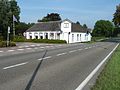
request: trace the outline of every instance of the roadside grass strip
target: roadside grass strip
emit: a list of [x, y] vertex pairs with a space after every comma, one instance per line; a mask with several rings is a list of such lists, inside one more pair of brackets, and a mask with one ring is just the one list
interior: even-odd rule
[[112, 56], [110, 60], [108, 62], [104, 69], [101, 73], [96, 81], [96, 84], [90, 89], [93, 90], [120, 90], [120, 45]]
[[[85, 79], [75, 90], [83, 90], [83, 89], [87, 83], [92, 79], [90, 78], [94, 78], [93, 77], [102, 66], [106, 61], [112, 54], [116, 49], [119, 45], [118, 43], [113, 50], [100, 62], [101, 63], [96, 66], [96, 67]], [[100, 90], [106, 90], [107, 89], [99, 89]], [[99, 90], [97, 89], [95, 89], [95, 90]], [[108, 88], [107, 90], [110, 90]], [[113, 90], [115, 90], [114, 88]], [[104, 82], [104, 84], [105, 84], [105, 83]], [[111, 88], [111, 90], [112, 90], [112, 89]], [[118, 90], [118, 89], [117, 88], [117, 90]]]

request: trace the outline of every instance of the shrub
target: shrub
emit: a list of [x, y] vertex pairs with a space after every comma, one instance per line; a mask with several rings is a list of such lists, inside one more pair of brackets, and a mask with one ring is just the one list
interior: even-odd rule
[[[5, 41], [1, 41], [0, 43], [0, 47], [7, 47], [7, 42]], [[10, 42], [9, 45], [11, 47], [16, 46], [16, 43], [14, 42]]]
[[25, 42], [26, 41], [25, 37], [21, 36], [14, 36], [16, 37], [12, 40], [15, 42]]

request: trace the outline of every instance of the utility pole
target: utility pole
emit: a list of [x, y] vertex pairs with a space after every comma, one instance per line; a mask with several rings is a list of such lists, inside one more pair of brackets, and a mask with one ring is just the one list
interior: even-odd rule
[[15, 38], [15, 23], [13, 19], [13, 38]]

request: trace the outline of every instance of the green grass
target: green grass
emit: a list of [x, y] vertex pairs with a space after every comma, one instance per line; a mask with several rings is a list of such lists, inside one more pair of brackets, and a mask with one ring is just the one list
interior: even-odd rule
[[104, 69], [99, 76], [97, 80], [95, 85], [90, 89], [93, 90], [120, 90], [120, 45], [112, 56], [110, 60], [108, 62]]
[[108, 39], [109, 38], [103, 37], [92, 37], [92, 42], [101, 41]]

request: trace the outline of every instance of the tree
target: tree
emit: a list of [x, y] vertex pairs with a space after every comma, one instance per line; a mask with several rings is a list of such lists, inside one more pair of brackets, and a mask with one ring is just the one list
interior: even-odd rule
[[[9, 25], [11, 28], [12, 29], [13, 22], [13, 17], [12, 19], [13, 15], [17, 18], [18, 22], [20, 18], [19, 16], [20, 12], [20, 9], [18, 5], [17, 6], [17, 1], [15, 0], [9, 0], [11, 1], [7, 0], [0, 0], [0, 31], [1, 35], [5, 38], [3, 39], [6, 40], [7, 33], [7, 29]], [[12, 31], [11, 29], [11, 33]]]
[[86, 29], [88, 28], [86, 24], [83, 24], [83, 28], [87, 28]]
[[80, 22], [78, 21], [75, 23], [80, 25]]
[[52, 14], [47, 14], [47, 16], [43, 17], [42, 20], [38, 20], [38, 22], [44, 22], [53, 21], [57, 21], [61, 20], [61, 18], [59, 14], [57, 13], [50, 13]]
[[113, 21], [115, 25], [116, 26], [120, 26], [120, 3], [117, 7], [116, 5], [116, 12], [114, 14]]
[[6, 38], [7, 27], [9, 23], [8, 24], [9, 19], [8, 16], [9, 12], [8, 14], [9, 10], [8, 4], [9, 4], [8, 0], [0, 0], [0, 30], [2, 37], [3, 35], [5, 40]]
[[24, 32], [32, 26], [34, 25], [34, 23], [30, 23], [26, 24], [25, 22], [21, 22], [17, 24], [16, 27], [16, 35], [23, 35]]
[[101, 36], [108, 37], [112, 36], [113, 28], [114, 28], [113, 24], [109, 21], [105, 20], [100, 20], [96, 22], [94, 28], [92, 35], [95, 36], [100, 37]]

